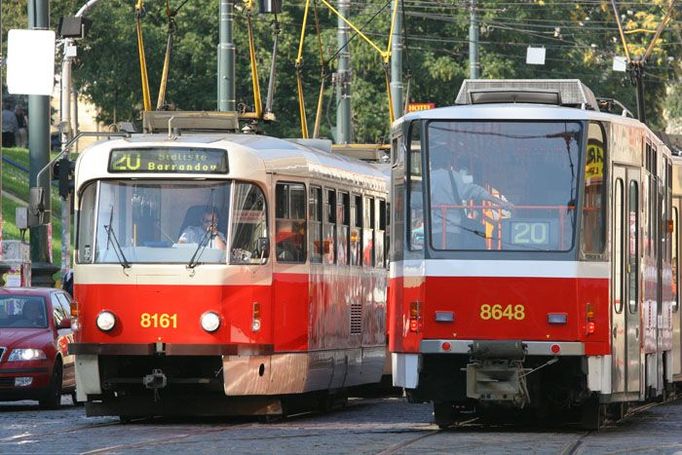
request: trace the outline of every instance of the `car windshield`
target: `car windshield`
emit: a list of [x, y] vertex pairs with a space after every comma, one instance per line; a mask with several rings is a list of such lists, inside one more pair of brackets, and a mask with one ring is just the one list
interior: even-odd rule
[[427, 130], [430, 213], [431, 227], [431, 244], [434, 249], [447, 250], [531, 251], [567, 251], [573, 248], [575, 225], [582, 125], [577, 122], [522, 122], [432, 121]]
[[43, 297], [33, 296], [11, 295], [2, 295], [0, 298], [0, 328], [46, 328], [47, 324], [46, 309]]
[[[127, 268], [136, 263], [184, 264], [191, 267], [201, 264], [224, 264], [227, 260], [228, 245], [232, 245], [230, 263], [251, 264], [261, 263], [258, 239], [267, 235], [265, 198], [261, 190], [253, 184], [227, 181], [108, 180], [92, 183], [83, 190], [80, 205], [77, 258], [80, 263], [118, 263]], [[228, 240], [228, 231], [232, 238]]]

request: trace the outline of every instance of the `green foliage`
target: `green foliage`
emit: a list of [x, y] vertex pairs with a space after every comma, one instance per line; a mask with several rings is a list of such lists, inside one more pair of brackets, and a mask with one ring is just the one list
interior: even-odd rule
[[[16, 207], [24, 207], [28, 204], [29, 194], [29, 185], [27, 173], [7, 163], [3, 163], [2, 172], [2, 237], [6, 240], [16, 240], [21, 239], [21, 234], [15, 223]], [[52, 235], [53, 239], [52, 246], [53, 264], [61, 267], [61, 229], [62, 225], [61, 218], [61, 199], [58, 195], [56, 188], [52, 188], [51, 195], [52, 219]], [[29, 167], [29, 154], [27, 149], [19, 148], [2, 148], [3, 156], [25, 168]], [[28, 243], [30, 237], [27, 231], [25, 239]]]
[[[611, 70], [613, 56], [624, 54], [610, 0], [591, 2], [568, 2], [556, 0], [529, 0], [517, 3], [500, 0], [478, 0], [481, 74], [482, 78], [580, 78], [599, 96], [615, 97], [636, 113], [635, 90], [626, 74]], [[97, 105], [103, 122], [137, 121], [142, 107], [133, 0], [110, 0], [98, 2], [87, 15], [94, 21], [88, 38], [79, 43], [79, 58], [73, 74], [78, 90]], [[410, 101], [433, 102], [440, 106], [453, 103], [462, 81], [469, 76], [469, 1], [404, 2], [407, 40], [403, 57], [406, 86], [409, 79]], [[184, 110], [216, 110], [216, 67], [220, 0], [188, 0], [177, 14], [174, 52], [168, 84], [167, 101]], [[386, 139], [389, 129], [384, 67], [378, 52], [359, 37], [354, 37], [349, 45], [352, 62], [353, 129], [356, 143]], [[337, 62], [333, 58], [339, 47], [336, 34], [337, 18], [318, 2], [325, 75], [321, 77], [319, 47], [312, 10], [308, 18], [302, 66], [308, 129], [312, 132], [321, 80], [325, 81], [322, 134], [330, 138], [335, 124], [336, 90], [331, 80]], [[278, 121], [264, 126], [264, 132], [278, 136], [300, 136], [295, 67], [305, 1], [284, 1], [285, 12], [278, 16], [280, 30], [274, 110]], [[673, 20], [657, 42], [646, 65], [645, 84], [648, 121], [657, 128], [664, 127], [663, 108], [678, 117], [682, 91], [673, 89], [668, 96], [665, 89], [677, 79], [680, 69], [674, 58], [680, 54], [680, 25]], [[642, 56], [667, 8], [668, 0], [640, 0], [621, 4], [621, 21], [627, 34], [628, 50], [633, 57]], [[166, 2], [147, 0], [143, 28], [152, 103], [155, 107], [167, 37]], [[238, 1], [235, 10], [234, 39], [236, 46], [236, 99], [241, 110], [253, 110], [253, 104], [244, 3]], [[387, 0], [353, 1], [350, 19], [380, 47], [385, 50], [390, 24], [390, 4]], [[261, 92], [265, 103], [273, 37], [272, 16], [253, 14]], [[52, 24], [62, 14], [73, 14], [84, 0], [51, 0]], [[528, 45], [546, 47], [546, 65], [538, 66], [524, 63]], [[18, 23], [26, 22], [11, 11], [23, 12], [27, 1], [2, 2], [3, 15]], [[183, 1], [170, 1], [171, 7], [178, 7]]]

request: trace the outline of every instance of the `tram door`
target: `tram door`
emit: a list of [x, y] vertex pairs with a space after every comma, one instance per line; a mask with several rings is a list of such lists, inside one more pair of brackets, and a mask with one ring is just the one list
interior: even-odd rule
[[612, 177], [613, 181], [612, 240], [612, 298], [611, 307], [612, 329], [612, 389], [614, 393], [625, 392], [640, 392], [640, 327], [639, 306], [640, 244], [639, 240], [640, 224], [640, 191], [639, 174], [638, 169], [614, 166]]

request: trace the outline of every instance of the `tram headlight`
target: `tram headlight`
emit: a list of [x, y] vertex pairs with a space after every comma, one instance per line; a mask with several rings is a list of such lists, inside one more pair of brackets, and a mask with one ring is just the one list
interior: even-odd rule
[[255, 332], [259, 331], [261, 327], [261, 323], [259, 319], [254, 319], [252, 322], [252, 330]]
[[218, 314], [214, 312], [210, 311], [203, 314], [200, 319], [200, 322], [203, 329], [208, 332], [215, 332], [220, 326], [220, 318]]
[[97, 327], [101, 330], [105, 332], [111, 331], [114, 327], [116, 323], [116, 317], [112, 312], [104, 310], [99, 313], [96, 320]]

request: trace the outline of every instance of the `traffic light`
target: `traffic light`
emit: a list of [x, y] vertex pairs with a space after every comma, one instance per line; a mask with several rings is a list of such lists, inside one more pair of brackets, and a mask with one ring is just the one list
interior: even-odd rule
[[59, 192], [60, 196], [64, 199], [67, 199], [74, 188], [74, 174], [75, 162], [71, 161], [67, 157], [63, 157], [55, 162], [53, 166], [53, 178], [58, 180]]

